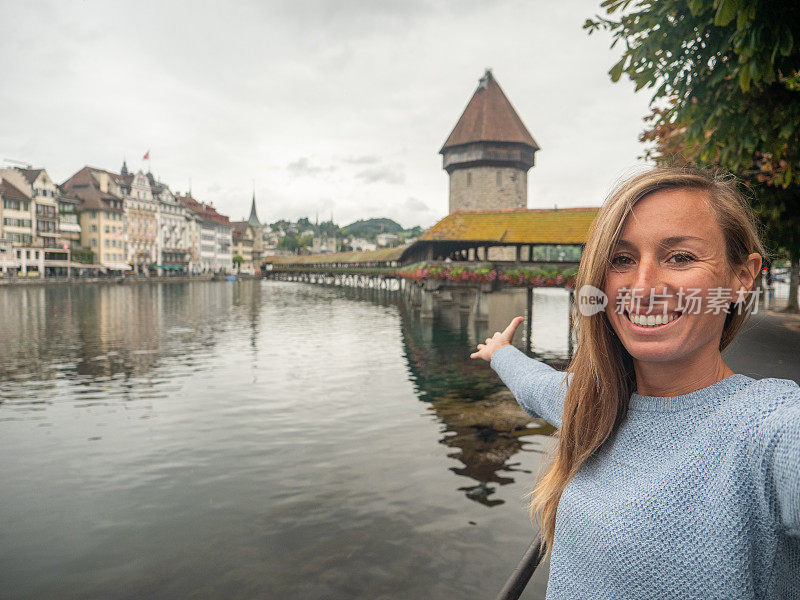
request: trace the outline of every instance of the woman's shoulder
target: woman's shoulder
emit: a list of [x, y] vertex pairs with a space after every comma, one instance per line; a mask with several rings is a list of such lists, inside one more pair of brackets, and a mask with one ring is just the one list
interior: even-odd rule
[[745, 417], [747, 428], [753, 433], [748, 437], [758, 446], [769, 444], [778, 437], [800, 435], [800, 385], [795, 381], [788, 379], [771, 378], [757, 379], [741, 376], [744, 383], [733, 396], [739, 407], [739, 414]]
[[765, 417], [778, 410], [800, 407], [800, 385], [792, 379], [768, 378], [758, 379], [742, 375], [736, 375], [743, 383], [733, 396], [753, 411]]

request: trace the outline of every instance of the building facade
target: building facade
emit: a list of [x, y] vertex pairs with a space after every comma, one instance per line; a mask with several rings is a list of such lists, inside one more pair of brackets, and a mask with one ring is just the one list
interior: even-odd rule
[[81, 231], [81, 244], [85, 250], [90, 250], [93, 255], [93, 264], [111, 271], [127, 271], [131, 269], [127, 261], [125, 237], [126, 233], [125, 212], [125, 199], [127, 191], [127, 182], [118, 174], [86, 166], [63, 183], [61, 187], [64, 193], [76, 199], [79, 203], [79, 223]]
[[190, 258], [190, 273], [232, 273], [232, 228], [229, 218], [217, 212], [211, 204], [200, 203], [190, 195], [184, 196], [178, 195], [177, 200], [187, 211], [189, 218], [189, 227], [188, 238], [190, 245], [189, 252]]
[[183, 271], [188, 272], [190, 259], [189, 244], [189, 229], [187, 219], [187, 210], [178, 200], [167, 185], [155, 179], [152, 174], [147, 174], [153, 196], [157, 203], [157, 211], [158, 233], [156, 244], [157, 266], [164, 270]]
[[247, 220], [231, 222], [232, 230], [232, 241], [233, 245], [232, 256], [239, 256], [243, 258], [242, 268], [254, 273], [259, 271], [264, 257], [265, 247], [270, 241], [265, 240], [266, 228], [260, 221], [257, 215], [255, 192], [252, 198], [250, 215]]
[[60, 190], [44, 169], [9, 167], [0, 170], [0, 237], [10, 249], [10, 254], [6, 254], [5, 274], [9, 274], [9, 267], [13, 273], [29, 276], [44, 276], [67, 275], [69, 271], [70, 248], [68, 242], [62, 239], [59, 220], [59, 206]]
[[[140, 169], [136, 174], [122, 173], [127, 185], [125, 191], [126, 249], [126, 260], [136, 273], [144, 274], [149, 271], [151, 265], [156, 265], [160, 263], [158, 240], [160, 227], [159, 208], [158, 201], [154, 198], [149, 177]], [[124, 163], [122, 171], [126, 171]]]

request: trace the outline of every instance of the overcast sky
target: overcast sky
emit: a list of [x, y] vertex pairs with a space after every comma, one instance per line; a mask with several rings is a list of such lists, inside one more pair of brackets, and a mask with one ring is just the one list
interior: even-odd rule
[[646, 92], [634, 93], [630, 81], [611, 84], [607, 72], [618, 56], [607, 34], [587, 36], [582, 22], [599, 11], [599, 1], [505, 0], [489, 2], [267, 0], [247, 2], [149, 2], [69, 1], [1, 3], [6, 5], [0, 49], [2, 56], [0, 159], [11, 158], [42, 166], [60, 183], [85, 164], [117, 171], [125, 157], [130, 169], [148, 168], [142, 156], [149, 148], [153, 173], [174, 190], [185, 191], [191, 178], [193, 195], [236, 220], [247, 216], [254, 182], [261, 220], [332, 217], [342, 226], [359, 218], [388, 216], [406, 226], [429, 226], [447, 213], [447, 180], [438, 151], [472, 95], [485, 68], [489, 67], [541, 148], [529, 176], [529, 208], [599, 205], [615, 179], [641, 166], [642, 145], [637, 141], [649, 103]]

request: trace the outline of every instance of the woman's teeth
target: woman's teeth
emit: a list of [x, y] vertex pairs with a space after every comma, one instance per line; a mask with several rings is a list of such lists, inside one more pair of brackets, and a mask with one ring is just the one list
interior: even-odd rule
[[666, 324], [672, 321], [678, 317], [681, 313], [671, 313], [667, 315], [649, 315], [649, 316], [626, 313], [629, 319], [635, 324], [646, 327], [652, 327]]

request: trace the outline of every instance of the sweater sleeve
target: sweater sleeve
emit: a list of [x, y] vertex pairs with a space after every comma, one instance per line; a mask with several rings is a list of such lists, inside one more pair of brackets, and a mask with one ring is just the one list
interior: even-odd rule
[[773, 517], [782, 531], [789, 535], [800, 537], [800, 398], [795, 397], [794, 402], [783, 405], [774, 410], [758, 429], [758, 444], [761, 455], [760, 465], [761, 477], [767, 502]]
[[563, 372], [559, 371], [540, 361], [528, 357], [513, 345], [507, 345], [500, 348], [493, 353], [490, 363], [491, 367], [511, 391], [522, 408], [530, 415], [543, 419], [555, 427], [560, 427], [567, 385], [562, 383], [567, 375]]

